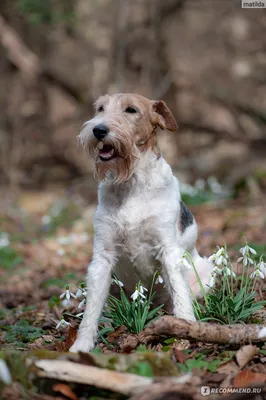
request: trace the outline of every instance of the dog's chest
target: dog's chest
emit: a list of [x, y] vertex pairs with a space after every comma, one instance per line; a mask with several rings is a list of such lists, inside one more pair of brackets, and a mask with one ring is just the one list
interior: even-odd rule
[[155, 201], [149, 201], [142, 198], [141, 200], [136, 195], [136, 198], [132, 197], [118, 210], [116, 215], [114, 218], [114, 222], [116, 225], [117, 238], [116, 243], [118, 248], [124, 256], [125, 254], [133, 261], [137, 263], [147, 262], [149, 258], [155, 256], [156, 249], [160, 241], [160, 234], [159, 230], [160, 222], [160, 214]]

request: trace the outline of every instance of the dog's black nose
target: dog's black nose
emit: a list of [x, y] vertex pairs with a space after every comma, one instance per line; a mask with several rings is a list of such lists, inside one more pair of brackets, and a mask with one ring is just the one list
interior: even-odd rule
[[99, 140], [103, 139], [108, 133], [109, 132], [109, 128], [106, 126], [102, 124], [97, 124], [93, 129], [93, 133], [95, 137]]

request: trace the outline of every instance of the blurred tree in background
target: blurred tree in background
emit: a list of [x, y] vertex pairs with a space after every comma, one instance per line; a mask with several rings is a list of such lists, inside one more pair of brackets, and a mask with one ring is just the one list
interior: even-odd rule
[[33, 187], [51, 182], [68, 182], [92, 172], [92, 162], [76, 147], [76, 136], [82, 123], [91, 116], [93, 103], [99, 95], [119, 91], [130, 91], [139, 93], [151, 98], [165, 100], [174, 113], [179, 125], [178, 134], [160, 132], [160, 142], [164, 155], [178, 173], [187, 181], [214, 175], [232, 185], [236, 185], [247, 177], [254, 176], [265, 181], [266, 169], [265, 153], [266, 139], [266, 9], [242, 9], [238, 0], [133, 0], [13, 0], [2, 0], [0, 7], [0, 130], [1, 153], [0, 158], [0, 184], [18, 187]]

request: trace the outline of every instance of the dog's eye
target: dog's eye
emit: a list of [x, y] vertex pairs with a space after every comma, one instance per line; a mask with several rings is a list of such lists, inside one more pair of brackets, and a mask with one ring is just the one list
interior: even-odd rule
[[100, 106], [97, 111], [99, 112], [103, 112], [104, 111], [104, 107], [102, 106]]
[[137, 113], [137, 111], [134, 107], [130, 107], [130, 106], [126, 108], [125, 111], [125, 112], [130, 113]]

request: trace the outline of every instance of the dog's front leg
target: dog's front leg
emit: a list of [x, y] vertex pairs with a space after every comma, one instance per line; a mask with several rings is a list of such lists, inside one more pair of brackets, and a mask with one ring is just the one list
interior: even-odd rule
[[77, 339], [70, 349], [73, 353], [78, 351], [87, 352], [93, 349], [97, 336], [98, 324], [98, 320], [101, 315], [103, 307], [109, 292], [113, 262], [109, 253], [108, 256], [103, 252], [94, 254], [93, 259], [88, 268], [87, 283], [87, 302], [86, 307], [81, 324], [80, 325]]
[[187, 320], [195, 320], [195, 318], [189, 289], [188, 285], [183, 275], [182, 268], [179, 264], [184, 253], [184, 249], [168, 249], [163, 251], [163, 254], [161, 260], [164, 273], [166, 280], [166, 284], [173, 303], [173, 312], [175, 316], [179, 318], [183, 318]]

